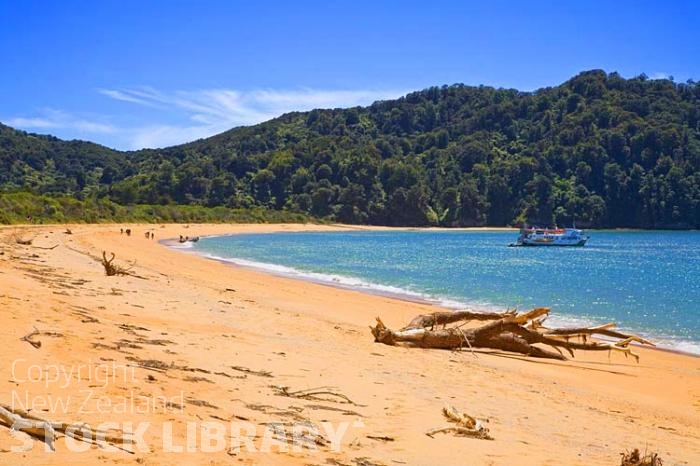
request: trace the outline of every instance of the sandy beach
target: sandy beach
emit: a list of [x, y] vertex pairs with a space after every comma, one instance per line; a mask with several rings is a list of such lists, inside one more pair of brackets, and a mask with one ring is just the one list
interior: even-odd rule
[[[374, 343], [368, 327], [379, 315], [388, 326], [399, 329], [417, 314], [436, 311], [436, 307], [264, 274], [168, 248], [158, 241], [186, 236], [250, 232], [339, 229], [344, 227], [311, 225], [64, 225], [0, 227], [0, 300], [3, 334], [0, 358], [5, 377], [0, 380], [0, 405], [24, 410], [50, 421], [85, 422], [93, 428], [111, 421], [109, 436], [144, 425], [142, 452], [110, 451], [59, 436], [52, 453], [39, 440], [22, 452], [12, 451], [28, 443], [27, 437], [0, 426], [0, 464], [240, 464], [357, 465], [618, 465], [621, 452], [635, 448], [658, 452], [665, 465], [700, 465], [700, 357], [639, 347], [640, 363], [619, 354], [577, 352], [570, 361], [552, 361], [482, 350], [455, 352], [394, 347]], [[485, 422], [494, 440], [467, 439], [449, 434], [424, 435], [430, 429], [447, 425], [440, 411], [446, 402]], [[313, 444], [274, 443], [271, 434], [277, 428], [291, 439], [295, 428], [315, 429], [321, 434]], [[114, 263], [129, 268], [132, 275], [107, 277], [99, 260], [103, 251], [116, 254]], [[32, 239], [32, 245], [19, 245], [15, 239]], [[131, 236], [119, 232], [130, 227]]]

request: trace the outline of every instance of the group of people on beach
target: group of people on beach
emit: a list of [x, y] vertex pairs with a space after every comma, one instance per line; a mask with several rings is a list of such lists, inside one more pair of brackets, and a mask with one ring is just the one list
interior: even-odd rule
[[[199, 236], [192, 237], [180, 235], [179, 238], [179, 243], [192, 242], [196, 242], [200, 240]], [[129, 228], [120, 228], [120, 234], [126, 234], [127, 236], [131, 236], [132, 230]], [[145, 234], [146, 239], [155, 239], [155, 234], [151, 231], [146, 231]]]
[[[130, 237], [132, 232], [130, 228], [121, 228], [120, 230], [120, 234], [125, 234]], [[156, 235], [152, 232], [147, 231], [146, 233], [145, 231], [145, 238], [148, 239], [154, 239]]]

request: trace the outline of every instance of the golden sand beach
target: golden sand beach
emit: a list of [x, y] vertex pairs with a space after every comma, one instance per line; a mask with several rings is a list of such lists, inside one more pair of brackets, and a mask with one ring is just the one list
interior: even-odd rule
[[[2, 313], [0, 404], [53, 421], [88, 423], [93, 429], [102, 424], [109, 438], [142, 426], [143, 445], [134, 445], [134, 452], [110, 451], [59, 435], [52, 453], [38, 440], [26, 451], [12, 451], [30, 443], [25, 436], [0, 426], [0, 462], [4, 464], [105, 464], [495, 465], [618, 465], [621, 452], [635, 448], [658, 452], [665, 465], [700, 465], [700, 357], [639, 347], [640, 363], [619, 354], [577, 352], [570, 361], [551, 361], [486, 350], [452, 352], [387, 346], [374, 343], [368, 327], [379, 315], [386, 324], [398, 329], [416, 315], [437, 310], [432, 306], [284, 278], [214, 261], [163, 246], [159, 239], [242, 232], [339, 229], [344, 227], [308, 225], [72, 225], [6, 227], [0, 228], [0, 305]], [[426, 430], [446, 425], [440, 410], [447, 403], [484, 421], [494, 440], [463, 438], [449, 434], [425, 435]], [[275, 428], [291, 439], [295, 428], [319, 429], [317, 450], [272, 438]], [[102, 251], [115, 254], [114, 263], [130, 268], [132, 275], [107, 277], [100, 262]], [[17, 244], [16, 238], [33, 240], [30, 245]], [[130, 227], [131, 236], [119, 232]]]

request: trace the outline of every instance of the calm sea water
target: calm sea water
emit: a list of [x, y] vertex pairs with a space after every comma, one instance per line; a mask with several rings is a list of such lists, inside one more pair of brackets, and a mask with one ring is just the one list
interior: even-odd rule
[[508, 248], [518, 235], [514, 232], [467, 232], [401, 231], [397, 232], [348, 232], [252, 234], [202, 238], [193, 248], [196, 252], [242, 265], [260, 268], [276, 273], [376, 292], [432, 300], [454, 308], [502, 309], [516, 307], [521, 310], [539, 306], [552, 307], [554, 316], [548, 322], [552, 325], [594, 324], [615, 321], [623, 328], [651, 337], [662, 346], [700, 354], [700, 232], [618, 232], [594, 231], [588, 244], [582, 248]]

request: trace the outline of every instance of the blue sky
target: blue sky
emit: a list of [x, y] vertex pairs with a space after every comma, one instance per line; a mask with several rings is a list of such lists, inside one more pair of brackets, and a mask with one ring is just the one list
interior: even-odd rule
[[677, 82], [700, 79], [700, 2], [686, 1], [428, 1], [299, 1], [291, 2], [183, 0], [58, 1], [0, 0], [0, 122], [32, 132], [53, 134], [64, 139], [86, 139], [120, 149], [167, 146], [212, 135], [235, 126], [253, 124], [292, 110], [363, 105], [434, 85], [460, 83], [532, 90], [557, 85], [583, 70], [599, 68], [631, 77], [644, 73], [651, 77], [673, 76]]

